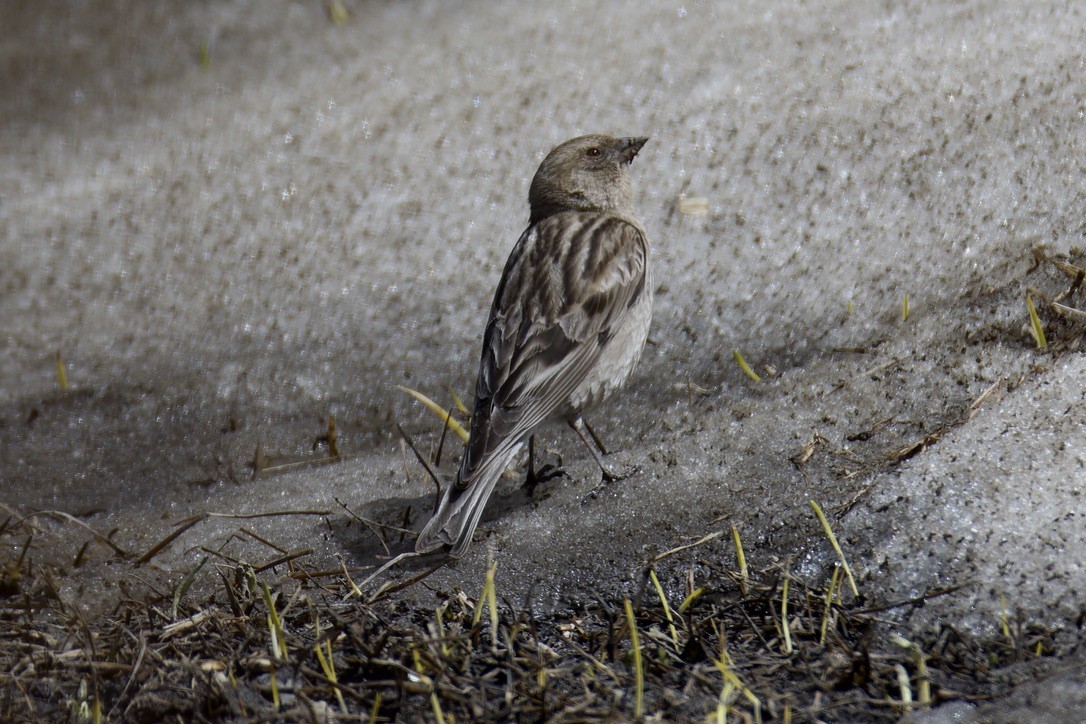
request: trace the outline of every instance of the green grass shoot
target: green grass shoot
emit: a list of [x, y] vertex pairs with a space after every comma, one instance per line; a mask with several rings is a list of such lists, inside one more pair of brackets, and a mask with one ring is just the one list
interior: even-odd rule
[[644, 674], [639, 636], [631, 602], [627, 597], [625, 603], [625, 610], [630, 637], [633, 660], [635, 681], [635, 718], [642, 719], [644, 711]]
[[735, 691], [735, 687], [731, 682], [726, 680], [723, 685], [720, 693], [717, 708], [715, 714], [715, 720], [717, 724], [726, 724], [727, 720], [727, 715], [731, 707], [731, 701]]
[[809, 503], [819, 520], [822, 526], [824, 531], [836, 553], [846, 574], [854, 597], [859, 597], [858, 589], [853, 575], [841, 548], [820, 506], [816, 501], [810, 500]]
[[738, 349], [733, 349], [733, 356], [740, 368], [749, 378], [755, 382], [760, 382], [761, 378], [747, 363]]
[[1030, 294], [1027, 292], [1026, 297], [1026, 301], [1030, 322], [1030, 331], [1038, 349], [1043, 350], [1047, 348], [1047, 341], [1043, 327]]
[[666, 620], [667, 620], [671, 637], [676, 646], [678, 646], [678, 638], [676, 629], [668, 602], [662, 587], [654, 570], [650, 568], [649, 573], [650, 578], [655, 588], [662, 605]]
[[706, 587], [703, 586], [696, 589], [683, 600], [678, 609], [680, 613], [685, 613], [694, 602], [706, 591]]
[[[432, 710], [434, 714], [435, 721], [440, 724], [444, 724], [446, 720], [444, 716], [433, 680], [424, 673], [419, 648], [413, 649], [414, 667], [422, 682], [431, 687], [430, 700]], [[375, 712], [372, 718], [375, 718]]]
[[823, 615], [820, 632], [819, 645], [824, 645], [832, 610], [832, 606], [833, 598], [840, 584], [840, 573], [842, 569], [840, 565], [835, 565], [829, 586], [826, 591]]
[[431, 693], [431, 706], [435, 717], [435, 721], [439, 724], [445, 724], [446, 720], [443, 713], [436, 691]]
[[338, 685], [338, 680], [332, 650], [331, 641], [326, 638], [323, 642], [318, 641], [315, 647], [315, 652], [324, 675], [335, 685], [334, 690], [342, 713], [346, 714], [348, 711], [341, 691]]
[[904, 666], [899, 663], [894, 666], [900, 691], [902, 707], [907, 710], [912, 708], [912, 701], [911, 684], [908, 673]]
[[488, 568], [485, 578], [484, 585], [477, 601], [472, 621], [473, 626], [479, 624], [484, 607], [489, 608], [490, 613], [491, 635], [492, 646], [497, 644], [498, 614], [496, 599], [495, 576], [498, 563], [492, 562]]
[[1009, 625], [1009, 613], [1006, 604], [1005, 598], [1001, 595], [999, 598], [1000, 608], [999, 620], [1001, 633], [1013, 647], [1014, 642]]
[[281, 707], [276, 668], [272, 664], [270, 671], [270, 676], [269, 681], [271, 690], [274, 709], [278, 712]]
[[59, 350], [56, 354], [56, 369], [59, 388], [63, 391], [69, 390], [69, 384], [64, 361]]
[[[267, 619], [273, 658], [277, 661], [289, 661], [288, 653], [282, 621], [277, 611], [268, 585], [262, 580], [256, 579], [255, 575], [249, 570], [250, 584], [256, 583], [263, 596], [267, 611]], [[276, 678], [273, 673], [272, 679]]]
[[713, 659], [712, 662], [721, 674], [725, 687], [729, 685], [735, 690], [739, 690], [752, 706], [755, 724], [761, 724], [761, 701], [739, 678], [729, 666], [730, 658], [722, 645], [721, 656], [717, 659]]
[[734, 524], [731, 529], [734, 544], [739, 568], [741, 593], [746, 595], [749, 585], [749, 573], [746, 558], [739, 531]]
[[891, 641], [896, 645], [908, 650], [913, 660], [917, 674], [917, 703], [925, 707], [931, 706], [930, 674], [926, 664], [926, 659], [919, 645], [897, 634], [890, 634]]
[[449, 653], [449, 649], [445, 639], [445, 630], [443, 614], [444, 606], [438, 606], [435, 610], [436, 634], [440, 645], [440, 649], [443, 657], [448, 657]]
[[453, 400], [459, 412], [466, 415], [469, 414], [469, 410], [467, 409], [459, 395], [455, 391], [450, 388], [446, 388], [449, 394]]
[[413, 397], [433, 412], [442, 420], [442, 424], [446, 425], [455, 433], [460, 437], [461, 441], [466, 443], [469, 438], [469, 433], [456, 420], [451, 417], [450, 413], [435, 402], [423, 394], [415, 390], [397, 384], [397, 388]]
[[329, 0], [326, 5], [329, 18], [335, 25], [343, 25], [349, 20], [349, 12], [344, 4], [341, 0]]
[[194, 581], [199, 572], [207, 562], [210, 556], [205, 556], [193, 570], [184, 576], [175, 589], [172, 599], [171, 618], [176, 621], [179, 603]]
[[902, 321], [904, 322], [908, 321], [909, 316], [910, 312], [910, 299], [908, 293], [906, 293], [903, 298], [902, 307]]

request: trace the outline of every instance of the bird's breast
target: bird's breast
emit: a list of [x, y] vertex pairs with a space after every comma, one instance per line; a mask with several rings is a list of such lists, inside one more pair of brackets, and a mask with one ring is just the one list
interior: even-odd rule
[[625, 385], [636, 367], [644, 348], [651, 322], [653, 298], [651, 275], [646, 275], [644, 291], [627, 313], [619, 327], [604, 344], [597, 362], [586, 378], [571, 394], [563, 416], [567, 419], [574, 419], [593, 407], [600, 404]]

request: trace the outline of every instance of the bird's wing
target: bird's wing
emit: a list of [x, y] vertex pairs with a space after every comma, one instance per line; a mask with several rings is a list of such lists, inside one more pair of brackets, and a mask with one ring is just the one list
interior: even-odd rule
[[639, 228], [615, 216], [584, 212], [566, 212], [543, 219], [527, 229], [511, 255], [496, 294], [484, 338], [471, 436], [461, 466], [457, 486], [470, 486], [475, 470], [491, 455], [516, 442], [559, 410], [592, 370], [604, 346], [622, 323], [629, 309], [646, 290], [647, 245]]
[[452, 544], [451, 556], [459, 556], [467, 547], [495, 483], [518, 450], [525, 435], [564, 407], [570, 396], [592, 370], [604, 346], [621, 325], [629, 309], [645, 291], [648, 247], [639, 228], [617, 217], [585, 212], [565, 212], [548, 217], [527, 228], [510, 255], [496, 293], [485, 333], [470, 436], [455, 483], [447, 489], [439, 507], [417, 540], [416, 549], [424, 552], [445, 544]]

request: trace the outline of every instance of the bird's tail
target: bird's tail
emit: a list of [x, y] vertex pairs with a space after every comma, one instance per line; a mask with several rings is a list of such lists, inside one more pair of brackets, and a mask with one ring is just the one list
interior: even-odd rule
[[449, 556], [458, 558], [467, 550], [486, 504], [498, 480], [521, 448], [522, 443], [517, 443], [504, 450], [497, 451], [474, 470], [470, 480], [461, 482], [458, 473], [457, 481], [446, 490], [437, 509], [417, 539], [415, 548], [418, 553], [429, 552], [443, 545], [452, 545]]

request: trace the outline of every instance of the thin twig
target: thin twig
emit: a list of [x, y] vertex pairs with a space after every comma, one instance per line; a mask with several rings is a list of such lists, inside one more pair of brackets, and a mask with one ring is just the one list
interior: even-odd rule
[[664, 552], [649, 559], [649, 565], [652, 565], [670, 556], [688, 549], [699, 546], [716, 539], [724, 533], [720, 531], [705, 535], [695, 542], [676, 547]]
[[438, 478], [423, 456], [419, 451], [411, 438], [398, 422], [397, 428], [404, 440], [405, 440], [417, 459], [423, 466], [436, 486], [435, 509], [440, 501], [441, 493], [441, 485]]
[[89, 525], [83, 522], [71, 515], [62, 511], [54, 510], [45, 510], [33, 513], [17, 521], [16, 524], [20, 524], [26, 519], [41, 515], [60, 518], [77, 525], [90, 532], [93, 537], [101, 543], [109, 547], [119, 556], [123, 558], [128, 558], [131, 554], [127, 551], [115, 543], [105, 535], [99, 532]]
[[378, 530], [374, 529], [380, 525], [354, 513], [347, 505], [338, 499], [338, 497], [333, 496], [333, 498], [349, 515], [367, 528], [378, 540], [381, 544], [386, 555], [391, 555], [390, 551], [383, 537]]

